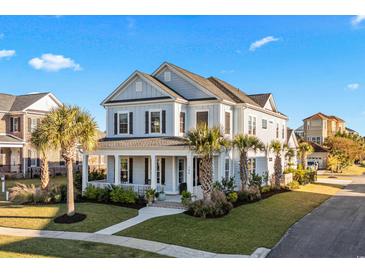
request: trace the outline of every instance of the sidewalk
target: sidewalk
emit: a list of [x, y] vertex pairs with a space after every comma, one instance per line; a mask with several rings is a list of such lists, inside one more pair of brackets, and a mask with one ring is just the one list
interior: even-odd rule
[[221, 254], [203, 251], [185, 247], [152, 241], [120, 236], [98, 234], [94, 233], [74, 232], [53, 231], [45, 230], [35, 230], [0, 227], [0, 235], [14, 236], [57, 239], [76, 240], [94, 242], [114, 245], [137, 249], [155, 253], [162, 255], [179, 258], [236, 258], [265, 257], [268, 252], [266, 249], [257, 249], [251, 256], [245, 255], [239, 255]]

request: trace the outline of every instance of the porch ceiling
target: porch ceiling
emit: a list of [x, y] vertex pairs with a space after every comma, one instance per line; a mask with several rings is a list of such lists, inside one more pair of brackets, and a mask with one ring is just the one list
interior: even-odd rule
[[175, 137], [142, 137], [138, 138], [104, 138], [100, 140], [97, 145], [97, 150], [118, 149], [187, 149], [188, 147], [185, 138]]

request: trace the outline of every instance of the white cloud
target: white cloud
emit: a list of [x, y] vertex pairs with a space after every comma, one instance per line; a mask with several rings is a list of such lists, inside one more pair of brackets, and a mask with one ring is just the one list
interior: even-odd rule
[[358, 83], [350, 83], [352, 84], [348, 84], [347, 87], [349, 90], [357, 90], [360, 86], [360, 84]]
[[81, 66], [75, 62], [75, 61], [70, 58], [67, 58], [62, 55], [56, 55], [49, 53], [47, 54], [43, 54], [40, 58], [38, 57], [33, 58], [28, 62], [30, 66], [32, 66], [34, 69], [55, 72], [64, 69], [71, 69], [75, 71], [79, 71], [82, 70]]
[[280, 39], [272, 36], [268, 36], [252, 43], [249, 48], [250, 51], [255, 51], [256, 49], [261, 47], [265, 45], [266, 44], [277, 41]]
[[363, 21], [365, 20], [365, 15], [358, 15], [354, 17], [353, 17], [351, 21], [351, 23], [353, 26], [357, 26], [358, 25]]
[[3, 58], [9, 58], [15, 55], [16, 53], [16, 51], [14, 50], [0, 50], [0, 59]]

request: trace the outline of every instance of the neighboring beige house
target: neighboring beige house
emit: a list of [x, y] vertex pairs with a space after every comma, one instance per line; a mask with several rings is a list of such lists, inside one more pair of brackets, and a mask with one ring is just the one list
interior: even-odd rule
[[314, 150], [314, 152], [307, 157], [307, 162], [308, 166], [317, 166], [318, 169], [325, 169], [327, 166], [327, 161], [329, 154], [329, 150], [324, 147], [313, 142], [309, 142], [312, 146]]
[[[32, 131], [36, 128], [40, 121], [51, 109], [56, 108], [62, 105], [60, 101], [51, 93], [35, 93], [17, 96], [15, 95], [0, 93], [0, 173], [11, 176], [18, 177], [24, 177], [28, 175], [39, 167], [39, 158], [37, 150], [32, 147], [29, 141]], [[62, 166], [64, 164], [61, 159], [59, 151], [51, 151], [49, 155], [50, 167]]]
[[326, 115], [320, 112], [319, 112], [303, 120], [304, 124], [304, 136], [303, 136], [306, 141], [310, 141], [322, 145], [327, 137], [335, 135], [338, 132], [344, 132], [346, 129], [345, 125], [345, 121], [338, 117], [331, 115]]

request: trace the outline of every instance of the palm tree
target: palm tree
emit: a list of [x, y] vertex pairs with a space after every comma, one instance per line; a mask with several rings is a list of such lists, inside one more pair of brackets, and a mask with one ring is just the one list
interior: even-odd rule
[[49, 143], [52, 147], [61, 149], [62, 156], [66, 163], [67, 169], [67, 215], [72, 217], [75, 213], [74, 196], [73, 169], [73, 163], [75, 160], [76, 152], [76, 148], [79, 144], [85, 150], [92, 150], [96, 143], [97, 127], [96, 123], [89, 113], [82, 110], [76, 106], [71, 106], [65, 105], [52, 111], [43, 119], [44, 126], [42, 127], [48, 139]]
[[287, 147], [287, 149], [285, 155], [285, 156], [288, 160], [288, 166], [290, 167], [292, 164], [292, 160], [295, 156], [295, 150], [293, 148]]
[[276, 188], [279, 189], [280, 189], [280, 182], [282, 174], [282, 166], [281, 155], [282, 149], [283, 151], [282, 144], [277, 140], [273, 140], [270, 145], [270, 149], [272, 149], [275, 154], [274, 170], [275, 184]]
[[262, 141], [260, 141], [257, 137], [249, 135], [241, 134], [239, 134], [234, 137], [233, 142], [233, 146], [237, 148], [239, 150], [240, 156], [240, 172], [241, 188], [244, 189], [248, 187], [249, 181], [248, 158], [248, 152], [249, 150], [253, 150], [255, 151], [260, 150], [261, 151], [265, 149], [265, 146]]
[[41, 122], [36, 129], [32, 132], [31, 139], [30, 138], [31, 143], [37, 150], [40, 154], [41, 165], [40, 168], [41, 189], [44, 190], [48, 189], [49, 181], [49, 175], [48, 154], [49, 148], [50, 148], [47, 136], [45, 131], [44, 130], [44, 123]]
[[201, 158], [199, 169], [200, 173], [200, 181], [203, 192], [204, 199], [210, 200], [210, 196], [213, 186], [213, 154], [219, 152], [224, 148], [228, 148], [229, 144], [228, 140], [224, 138], [224, 136], [221, 131], [218, 127], [209, 128], [205, 125], [201, 125], [196, 128], [189, 131], [187, 135], [187, 142], [191, 149], [197, 153]]
[[298, 153], [301, 158], [301, 163], [304, 169], [307, 169], [307, 158], [308, 154], [310, 154], [314, 152], [314, 150], [312, 146], [308, 143], [303, 141], [303, 142], [300, 143], [298, 149]]

